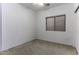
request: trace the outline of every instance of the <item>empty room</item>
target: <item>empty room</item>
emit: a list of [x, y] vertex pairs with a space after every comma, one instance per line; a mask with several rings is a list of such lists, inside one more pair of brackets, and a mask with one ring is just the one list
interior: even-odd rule
[[78, 55], [79, 53], [79, 19], [78, 21], [79, 17], [79, 3], [0, 3], [0, 55]]

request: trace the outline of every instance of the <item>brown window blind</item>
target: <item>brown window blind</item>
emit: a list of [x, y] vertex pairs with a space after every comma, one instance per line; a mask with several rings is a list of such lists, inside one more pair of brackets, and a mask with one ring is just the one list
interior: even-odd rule
[[64, 15], [60, 15], [58, 16], [46, 17], [46, 30], [49, 31], [65, 31], [65, 24], [66, 16]]
[[59, 16], [56, 16], [55, 19], [55, 25], [54, 23], [55, 27], [55, 31], [65, 31], [65, 16], [63, 15]]
[[47, 29], [46, 30], [50, 31], [54, 31], [54, 17], [50, 18], [48, 18], [47, 21]]

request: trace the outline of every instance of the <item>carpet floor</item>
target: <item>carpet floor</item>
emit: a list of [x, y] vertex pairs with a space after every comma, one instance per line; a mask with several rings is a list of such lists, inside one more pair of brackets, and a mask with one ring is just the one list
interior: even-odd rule
[[0, 55], [77, 55], [77, 52], [75, 48], [71, 46], [60, 44], [46, 41], [35, 39], [37, 40], [34, 40], [32, 41], [18, 46], [7, 50], [5, 51], [0, 52]]

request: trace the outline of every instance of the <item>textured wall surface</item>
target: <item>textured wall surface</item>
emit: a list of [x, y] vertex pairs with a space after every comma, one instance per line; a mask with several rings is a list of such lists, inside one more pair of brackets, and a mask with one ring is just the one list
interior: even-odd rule
[[2, 3], [2, 31], [3, 29], [2, 34], [3, 32], [2, 37], [2, 50], [8, 49], [16, 46], [22, 44], [26, 42], [28, 42], [34, 39], [35, 39], [35, 32], [34, 34], [35, 30], [35, 12], [34, 12], [31, 10], [27, 8], [24, 7], [24, 6], [14, 3], [16, 4], [12, 3], [13, 4], [8, 3], [4, 3], [3, 5]]
[[[75, 8], [74, 10], [74, 4], [68, 4], [70, 5], [65, 5], [53, 8], [47, 9], [49, 10], [40, 11], [38, 12], [37, 21], [38, 25], [37, 26], [37, 38], [40, 39], [49, 41], [54, 42], [61, 43], [74, 46], [74, 44], [73, 40], [75, 40], [75, 36], [76, 32], [75, 33], [76, 24], [75, 26], [76, 23], [74, 13]], [[66, 16], [66, 31], [65, 32], [57, 31], [46, 31], [46, 21], [45, 17], [54, 16], [58, 15], [62, 15], [65, 14]]]

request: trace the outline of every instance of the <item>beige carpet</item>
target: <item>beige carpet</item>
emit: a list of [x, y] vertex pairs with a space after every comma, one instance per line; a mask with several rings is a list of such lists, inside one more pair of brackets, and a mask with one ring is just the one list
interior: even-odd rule
[[76, 49], [71, 46], [64, 45], [51, 42], [49, 42], [41, 40], [33, 40], [33, 41], [26, 43], [22, 45], [18, 46], [14, 48], [12, 48], [8, 50], [1, 52], [0, 53], [2, 55], [77, 55], [77, 53]]

